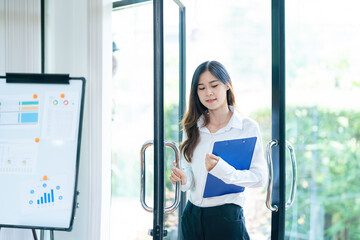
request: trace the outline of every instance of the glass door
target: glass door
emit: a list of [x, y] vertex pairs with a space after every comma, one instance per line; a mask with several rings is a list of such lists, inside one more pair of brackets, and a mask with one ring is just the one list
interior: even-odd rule
[[[272, 58], [273, 106], [272, 110], [273, 138], [278, 141], [272, 151], [274, 172], [272, 200], [272, 228], [271, 239], [334, 239], [339, 240], [360, 239], [359, 228], [359, 185], [357, 179], [357, 174], [360, 168], [359, 161], [359, 131], [360, 122], [358, 105], [360, 93], [359, 80], [360, 59], [358, 55], [360, 35], [360, 23], [355, 9], [360, 4], [351, 0], [341, 2], [329, 1], [287, 1], [285, 6], [284, 0], [272, 0]], [[290, 159], [286, 151], [287, 139], [297, 151], [298, 179], [297, 195], [292, 191], [293, 177], [296, 172], [292, 171]], [[294, 196], [293, 207], [286, 208]]]
[[166, 0], [168, 1], [122, 1], [114, 2], [113, 21], [113, 119], [112, 173], [111, 239], [164, 239], [178, 239], [178, 212], [170, 209], [179, 207], [180, 193], [178, 188], [174, 187], [168, 178], [173, 162], [177, 160], [179, 155], [175, 153], [180, 140], [180, 134], [179, 123], [184, 111], [185, 101], [185, 28], [184, 24], [185, 8], [180, 1]]
[[359, 54], [360, 30], [360, 20], [358, 16], [359, 2], [355, 0], [331, 1], [292, 0], [286, 2], [286, 138], [292, 142], [297, 152], [298, 174], [298, 185], [296, 197], [293, 207], [286, 212], [285, 225], [285, 238], [297, 240], [304, 239], [316, 240], [327, 239], [340, 240], [360, 239], [360, 187], [358, 179], [360, 168], [360, 111], [359, 107], [360, 93], [360, 58]]

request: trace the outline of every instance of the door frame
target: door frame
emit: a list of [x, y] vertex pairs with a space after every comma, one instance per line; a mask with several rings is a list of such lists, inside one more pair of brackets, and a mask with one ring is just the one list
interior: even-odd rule
[[285, 4], [284, 0], [272, 0], [271, 5], [271, 37], [272, 41], [271, 46], [272, 50], [272, 107], [271, 111], [272, 127], [272, 139], [277, 140], [278, 144], [276, 147], [272, 148], [273, 172], [273, 181], [272, 204], [277, 206], [278, 211], [272, 211], [271, 226], [271, 240], [281, 240], [285, 239], [285, 219], [286, 175], [286, 138], [285, 134], [286, 130], [286, 123], [285, 114], [286, 110], [285, 103], [285, 26]]
[[[166, 235], [166, 231], [164, 228], [164, 195], [165, 177], [164, 179], [165, 168], [164, 141], [165, 143], [164, 132], [164, 76], [164, 36], [163, 29], [164, 25], [163, 12], [163, 0], [153, 0], [154, 48], [154, 208], [153, 215], [154, 219], [152, 232], [153, 239], [160, 240]], [[186, 104], [185, 100], [186, 90], [186, 38], [185, 15], [185, 7], [180, 0], [173, 0], [179, 6], [179, 90], [179, 123], [182, 119], [184, 114]], [[179, 211], [181, 213], [185, 207], [186, 195], [182, 192], [181, 197]], [[178, 227], [180, 228], [181, 220], [181, 214], [179, 214], [179, 223]], [[181, 231], [179, 231], [178, 239], [182, 239]], [[181, 133], [178, 141], [181, 142]]]

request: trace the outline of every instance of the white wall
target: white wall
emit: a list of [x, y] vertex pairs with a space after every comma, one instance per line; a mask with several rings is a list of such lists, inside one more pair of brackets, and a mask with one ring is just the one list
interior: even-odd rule
[[86, 0], [76, 0], [78, 1], [65, 0], [59, 1], [47, 0], [45, 4], [46, 5], [45, 16], [45, 49], [46, 58], [45, 69], [46, 73], [69, 73], [73, 76], [82, 76], [87, 75], [87, 48], [88, 44], [87, 37], [87, 9], [88, 4]]
[[[3, 75], [7, 72], [25, 72], [34, 73], [41, 71], [41, 57], [40, 26], [40, 1], [36, 0], [0, 0], [0, 75]], [[31, 231], [22, 229], [2, 229], [0, 233], [0, 240], [29, 239], [33, 239]]]
[[[45, 1], [45, 73], [68, 73], [72, 76], [80, 76], [87, 77], [87, 4], [86, 0], [69, 1], [71, 0], [55, 1]], [[88, 107], [86, 103], [85, 106], [82, 140], [81, 153], [78, 183], [78, 190], [80, 191], [79, 200], [80, 207], [77, 211], [72, 232], [55, 232], [55, 239], [87, 239], [87, 225], [89, 200], [89, 194], [87, 180], [89, 177], [89, 169], [88, 152], [89, 144], [88, 140], [89, 132], [89, 122], [87, 117], [88, 113]], [[85, 100], [89, 98], [87, 90], [85, 94]]]
[[46, 72], [53, 73], [68, 73], [72, 76], [83, 76], [87, 79], [83, 134], [79, 181], [79, 189], [81, 193], [79, 197], [80, 207], [77, 212], [77, 218], [72, 232], [58, 232], [54, 235], [56, 239], [73, 240], [109, 239], [109, 217], [111, 192], [110, 165], [111, 152], [110, 143], [110, 133], [108, 128], [111, 116], [109, 88], [111, 83], [111, 53], [112, 49], [111, 30], [111, 20], [112, 2], [108, 0], [63, 0], [61, 1], [47, 1], [46, 16]]
[[41, 30], [40, 27], [40, 0], [0, 0], [0, 74], [3, 75], [7, 72], [41, 72], [40, 57], [41, 46], [40, 35]]
[[[111, 155], [110, 142], [110, 131], [106, 128], [111, 120], [111, 103], [109, 91], [111, 80], [111, 20], [112, 2], [108, 0], [67, 0], [57, 1], [47, 0], [46, 4], [45, 73], [70, 73], [70, 76], [84, 76], [87, 80], [86, 87], [84, 116], [78, 189], [80, 193], [79, 199], [80, 207], [77, 211], [72, 232], [55, 232], [55, 240], [88, 240], [109, 239], [110, 185], [110, 159]], [[40, 51], [40, 0], [0, 0], [0, 76], [7, 72], [41, 72]], [[2, 229], [0, 233], [0, 240], [20, 239], [25, 240], [33, 238], [29, 230], [9, 229]]]

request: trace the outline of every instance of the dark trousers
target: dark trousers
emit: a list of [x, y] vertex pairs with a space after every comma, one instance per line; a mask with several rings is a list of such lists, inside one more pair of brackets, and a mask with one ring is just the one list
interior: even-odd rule
[[245, 224], [242, 207], [234, 204], [227, 204], [219, 206], [202, 208], [194, 205], [188, 201], [182, 216], [182, 223], [181, 228], [184, 240], [248, 240], [250, 239], [246, 229]]

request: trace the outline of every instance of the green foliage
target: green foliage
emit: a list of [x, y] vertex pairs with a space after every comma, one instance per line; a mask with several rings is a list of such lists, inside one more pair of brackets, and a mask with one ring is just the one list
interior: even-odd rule
[[[295, 147], [298, 169], [298, 183], [296, 199], [292, 208], [287, 211], [286, 218], [286, 232], [292, 232], [297, 236], [291, 239], [309, 239], [311, 234], [317, 239], [360, 239], [360, 187], [358, 179], [358, 175], [360, 168], [360, 112], [346, 110], [336, 111], [314, 107], [288, 107], [286, 118], [286, 137]], [[260, 111], [255, 114], [255, 119], [266, 119], [268, 112]], [[261, 129], [267, 129], [267, 121], [259, 121]], [[287, 181], [288, 186], [291, 181]]]

